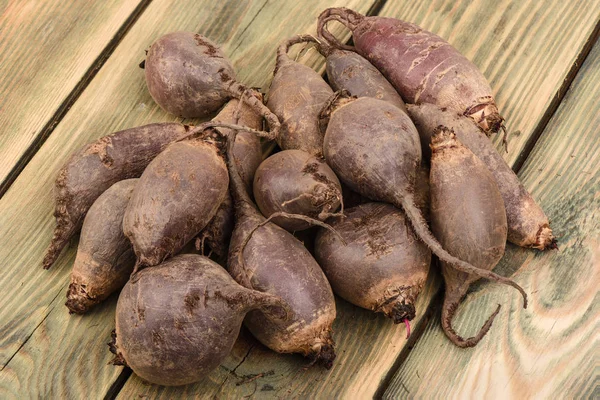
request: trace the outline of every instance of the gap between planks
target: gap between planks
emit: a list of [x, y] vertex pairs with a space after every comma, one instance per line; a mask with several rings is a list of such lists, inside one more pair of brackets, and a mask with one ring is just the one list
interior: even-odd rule
[[557, 112], [558, 108], [572, 84], [581, 67], [587, 58], [591, 50], [600, 37], [600, 19], [596, 25], [590, 36], [585, 43], [580, 53], [573, 64], [571, 68], [566, 75], [562, 85], [558, 89], [536, 128], [519, 155], [512, 168], [517, 173], [520, 171], [553, 116]]
[[7, 175], [3, 182], [0, 183], [0, 198], [4, 195], [19, 175], [52, 133], [56, 127], [96, 75], [100, 69], [112, 54], [122, 39], [146, 9], [152, 0], [142, 0], [133, 11], [106, 46], [90, 66], [81, 79], [63, 101], [56, 111], [42, 128], [30, 145]]

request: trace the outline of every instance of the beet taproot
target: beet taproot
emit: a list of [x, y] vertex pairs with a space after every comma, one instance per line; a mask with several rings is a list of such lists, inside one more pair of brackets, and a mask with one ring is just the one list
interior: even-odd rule
[[[365, 16], [346, 8], [329, 8], [322, 12], [318, 21], [318, 34], [326, 40], [328, 44], [343, 50], [355, 51], [370, 61], [391, 82], [406, 103], [431, 103], [450, 108], [475, 120], [487, 134], [498, 132], [502, 126], [504, 118], [499, 114], [490, 85], [476, 66], [442, 38], [415, 25], [398, 19], [375, 16]], [[341, 43], [328, 31], [326, 26], [329, 21], [338, 21], [352, 31], [354, 46], [348, 46]]]
[[249, 313], [244, 323], [257, 339], [272, 350], [283, 353], [299, 353], [326, 367], [330, 368], [335, 357], [334, 344], [331, 334], [331, 327], [336, 315], [335, 301], [331, 288], [318, 264], [302, 243], [286, 230], [267, 220], [258, 210], [248, 195], [238, 173], [236, 164], [231, 156], [232, 134], [229, 139], [227, 160], [236, 218], [235, 228], [231, 239], [228, 260], [228, 270], [237, 282], [246, 287], [280, 296], [290, 307], [294, 315], [284, 323], [273, 320], [259, 310]]
[[122, 290], [117, 303], [115, 332], [111, 349], [116, 356], [112, 364], [129, 366], [139, 377], [152, 383], [167, 386], [183, 385], [199, 381], [219, 365], [230, 352], [239, 333], [244, 316], [251, 310], [260, 309], [274, 320], [287, 318], [288, 308], [279, 297], [245, 288], [236, 283], [222, 267], [204, 256], [187, 254], [177, 256], [155, 267], [137, 272]]
[[[507, 234], [507, 218], [501, 194], [495, 179], [481, 160], [457, 140], [455, 134], [447, 128], [440, 125], [433, 134], [431, 140], [432, 153], [430, 178], [431, 184], [431, 206], [432, 230], [444, 247], [460, 258], [467, 261], [478, 268], [491, 271], [502, 257], [505, 249]], [[442, 328], [450, 340], [459, 347], [473, 347], [486, 335], [499, 311], [500, 305], [475, 336], [465, 339], [458, 335], [452, 326], [452, 320], [461, 300], [466, 294], [470, 284], [479, 279], [479, 276], [458, 271], [442, 260], [442, 271], [446, 286], [442, 315]]]
[[356, 99], [343, 98], [334, 106], [324, 140], [324, 153], [326, 162], [330, 165], [338, 177], [353, 190], [372, 200], [386, 202], [403, 209], [417, 235], [441, 261], [445, 261], [460, 271], [495, 280], [513, 286], [526, 298], [526, 294], [521, 287], [511, 280], [475, 266], [452, 255], [445, 250], [431, 232], [423, 215], [415, 204], [415, 178], [421, 159], [421, 150], [418, 132], [407, 114], [387, 102], [372, 98], [364, 97]]
[[488, 139], [477, 125], [470, 119], [450, 110], [444, 110], [433, 104], [423, 104], [419, 105], [407, 105], [408, 111], [419, 132], [424, 153], [424, 158], [429, 159], [431, 155], [429, 148], [430, 139], [435, 129], [440, 125], [446, 126], [454, 131], [459, 141], [477, 156], [487, 167], [494, 177], [502, 195], [506, 211], [508, 223], [508, 241], [523, 247], [531, 247], [541, 250], [557, 248], [556, 243], [546, 215], [520, 181], [517, 176], [496, 150], [492, 142]]
[[377, 68], [366, 59], [354, 51], [342, 50], [330, 45], [322, 38], [317, 38], [315, 41], [317, 50], [326, 58], [326, 72], [329, 84], [334, 91], [339, 91], [346, 90], [351, 96], [360, 97], [371, 97], [386, 101], [405, 111], [406, 111], [405, 104], [403, 100], [396, 90]]
[[[217, 257], [222, 258], [226, 256], [229, 242], [234, 225], [234, 208], [230, 193], [228, 193], [212, 219], [199, 235], [197, 250], [203, 250], [205, 242]], [[245, 131], [239, 131], [236, 137], [233, 153], [241, 176], [247, 188], [251, 189], [255, 172], [262, 161], [262, 150], [259, 137], [255, 134]], [[234, 123], [257, 130], [262, 128], [262, 118], [250, 107], [244, 102], [241, 107], [238, 121], [236, 121], [235, 113], [239, 104], [238, 100], [232, 98], [213, 120], [214, 122]], [[226, 137], [229, 133], [229, 129], [225, 128], [217, 129]], [[259, 98], [262, 102], [262, 95], [258, 94]]]
[[333, 91], [318, 73], [311, 68], [295, 61], [291, 60], [287, 52], [293, 44], [305, 42], [308, 35], [299, 35], [291, 38], [282, 43], [277, 50], [277, 56], [274, 74], [268, 94], [267, 105], [281, 121], [281, 126], [277, 140], [280, 147], [285, 150], [299, 149], [318, 157], [322, 156], [323, 133], [319, 127], [319, 114], [333, 94]]
[[123, 223], [123, 231], [132, 243], [137, 259], [135, 270], [159, 264], [167, 258], [177, 253], [208, 224], [227, 195], [229, 180], [226, 166], [218, 148], [219, 143], [206, 137], [199, 137], [171, 144], [150, 163], [140, 178], [125, 212]]
[[55, 210], [56, 226], [52, 240], [46, 251], [43, 261], [44, 270], [50, 268], [54, 263], [68, 242], [80, 229], [87, 211], [98, 197], [116, 182], [126, 179], [139, 177], [150, 162], [171, 143], [186, 133], [190, 127], [177, 123], [156, 123], [128, 129], [103, 137], [92, 143], [85, 146], [71, 157], [59, 172], [55, 185]]
[[[180, 31], [166, 34], [154, 42], [149, 49], [145, 63], [145, 75], [148, 88], [152, 97], [164, 110], [175, 115], [186, 118], [204, 117], [218, 110], [231, 98], [240, 98], [247, 92], [253, 90], [236, 81], [234, 69], [219, 47], [207, 38], [197, 33]], [[253, 96], [246, 96], [245, 101], [267, 120], [272, 140], [276, 137], [280, 126], [279, 121], [259, 99]]]
[[122, 229], [125, 210], [138, 179], [127, 179], [114, 184], [102, 194], [98, 198], [90, 208], [83, 223], [76, 257], [71, 275], [66, 304], [70, 313], [82, 314], [88, 312], [90, 308], [103, 301], [111, 294], [125, 285], [132, 273], [135, 262], [135, 256], [130, 242], [124, 234]]
[[[340, 206], [342, 202], [342, 194], [339, 180], [331, 169], [324, 161], [301, 150], [284, 150], [273, 155], [262, 162], [256, 172], [254, 183], [254, 196], [257, 205], [264, 216], [268, 217], [277, 212], [283, 212], [293, 214], [300, 214], [324, 221], [334, 213]], [[290, 232], [307, 229], [313, 225], [303, 221], [285, 218], [274, 218], [272, 221]]]
[[366, 203], [345, 211], [344, 218], [332, 222], [332, 227], [347, 241], [345, 246], [336, 235], [321, 228], [315, 241], [315, 256], [326, 275], [335, 294], [357, 306], [385, 314], [396, 323], [415, 318], [415, 302], [426, 281], [431, 261], [431, 252], [423, 242], [418, 239], [403, 212], [389, 204], [381, 203]]

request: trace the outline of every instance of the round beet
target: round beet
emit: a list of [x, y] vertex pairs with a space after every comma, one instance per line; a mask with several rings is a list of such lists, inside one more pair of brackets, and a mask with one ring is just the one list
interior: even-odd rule
[[[341, 186], [335, 174], [325, 162], [301, 150], [286, 150], [275, 154], [262, 162], [256, 172], [254, 182], [254, 196], [257, 204], [263, 215], [268, 217], [277, 212], [305, 215], [323, 221], [339, 208], [342, 199]], [[278, 217], [271, 221], [289, 231], [303, 230], [309, 228], [310, 224], [306, 222], [287, 218]]]
[[[150, 47], [145, 62], [145, 75], [148, 88], [155, 101], [168, 112], [184, 118], [193, 118], [206, 116], [218, 110], [230, 97], [241, 98], [246, 92], [253, 91], [236, 81], [234, 69], [219, 47], [202, 35], [190, 32], [172, 32], [161, 37]], [[268, 110], [259, 99], [253, 96], [243, 96], [245, 100], [261, 115], [266, 119], [271, 130], [269, 137], [273, 140], [278, 133], [279, 123], [277, 117]]]
[[197, 382], [218, 366], [230, 352], [239, 333], [244, 316], [251, 310], [260, 308], [275, 321], [287, 317], [287, 305], [276, 296], [247, 289], [237, 284], [222, 267], [204, 256], [187, 254], [178, 256], [158, 266], [141, 271], [135, 274], [122, 290], [117, 304], [115, 337], [110, 349], [116, 354], [114, 364], [128, 366], [141, 378], [155, 384], [170, 386], [181, 385]]
[[315, 256], [326, 275], [335, 294], [360, 307], [383, 313], [397, 323], [407, 320], [412, 320], [415, 316], [415, 300], [426, 282], [431, 260], [431, 253], [425, 244], [418, 239], [403, 212], [388, 204], [382, 203], [368, 203], [346, 210], [344, 219], [332, 222], [332, 226], [348, 244], [343, 244], [338, 236], [327, 230], [320, 229], [315, 242]]

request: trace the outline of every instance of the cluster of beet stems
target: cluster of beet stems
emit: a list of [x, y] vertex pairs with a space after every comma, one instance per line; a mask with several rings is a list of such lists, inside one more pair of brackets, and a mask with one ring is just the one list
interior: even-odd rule
[[[504, 253], [506, 241], [542, 250], [556, 247], [547, 218], [487, 138], [504, 127], [489, 85], [477, 68], [443, 39], [413, 24], [391, 18], [365, 17], [347, 8], [326, 9], [318, 19], [318, 37], [299, 35], [284, 42], [277, 50], [276, 66], [266, 105], [259, 93], [236, 81], [234, 69], [217, 46], [199, 34], [176, 32], [161, 37], [150, 48], [144, 63], [147, 86], [154, 100], [167, 111], [184, 118], [204, 117], [222, 109], [212, 121], [194, 127], [175, 123], [158, 123], [124, 130], [102, 138], [75, 153], [60, 172], [56, 182], [56, 229], [43, 263], [49, 269], [72, 236], [82, 230], [66, 304], [72, 313], [84, 313], [122, 287], [117, 306], [116, 328], [111, 345], [116, 364], [127, 365], [144, 380], [163, 385], [181, 385], [196, 382], [218, 366], [229, 353], [243, 323], [261, 343], [280, 353], [299, 353], [329, 368], [335, 357], [331, 326], [336, 316], [334, 293], [357, 306], [383, 313], [397, 323], [405, 322], [408, 336], [417, 298], [426, 281], [433, 252], [439, 259], [446, 286], [442, 317], [443, 332], [459, 347], [475, 346], [489, 330], [500, 305], [474, 337], [463, 339], [450, 325], [457, 308], [472, 282], [482, 277], [516, 287], [527, 300], [524, 290], [513, 281], [491, 272]], [[288, 49], [296, 43], [311, 43], [326, 58], [328, 83], [312, 69], [290, 59]], [[352, 31], [354, 46], [343, 45], [326, 29], [329, 21], [339, 21]], [[263, 161], [260, 138], [276, 140], [281, 150]], [[207, 245], [211, 258], [203, 256]]]

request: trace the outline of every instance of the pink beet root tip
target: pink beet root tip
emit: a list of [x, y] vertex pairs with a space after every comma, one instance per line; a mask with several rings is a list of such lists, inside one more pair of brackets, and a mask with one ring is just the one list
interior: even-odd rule
[[407, 340], [410, 336], [411, 331], [410, 324], [410, 323], [408, 319], [406, 318], [402, 321], [404, 321], [406, 328], [407, 333], [406, 338]]

